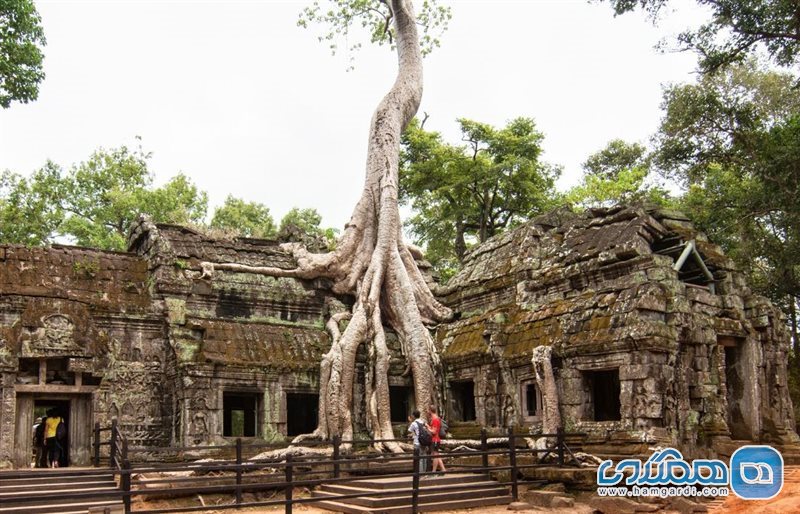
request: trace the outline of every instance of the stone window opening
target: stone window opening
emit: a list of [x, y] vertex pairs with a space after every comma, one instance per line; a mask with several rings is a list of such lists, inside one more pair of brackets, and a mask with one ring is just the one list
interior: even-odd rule
[[286, 423], [287, 436], [294, 436], [313, 432], [317, 428], [318, 420], [319, 395], [314, 393], [286, 393], [286, 401], [287, 425]]
[[453, 412], [452, 419], [455, 421], [463, 421], [467, 422], [476, 420], [476, 414], [474, 388], [474, 383], [472, 380], [464, 381], [450, 382], [450, 387], [452, 394], [452, 400]]
[[520, 383], [521, 404], [524, 417], [526, 421], [536, 421], [541, 419], [541, 411], [543, 403], [541, 393], [537, 385], [535, 380], [527, 380]]
[[62, 385], [75, 385], [75, 380], [74, 373], [68, 371], [68, 358], [58, 358], [56, 359], [47, 359], [44, 363], [44, 368], [46, 377], [45, 384]]
[[223, 437], [256, 437], [258, 434], [258, 415], [261, 395], [254, 393], [232, 392], [227, 392], [223, 394]]
[[601, 422], [606, 421], [621, 421], [621, 413], [619, 368], [608, 370], [583, 371], [584, 384], [588, 389], [588, 401], [584, 413], [584, 419]]
[[406, 423], [408, 416], [412, 413], [414, 405], [414, 392], [413, 387], [405, 386], [389, 386], [390, 400], [390, 415], [392, 423]]

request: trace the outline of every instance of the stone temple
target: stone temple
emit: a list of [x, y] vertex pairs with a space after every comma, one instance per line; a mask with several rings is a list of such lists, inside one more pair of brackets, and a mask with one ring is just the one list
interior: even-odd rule
[[[530, 361], [534, 347], [550, 345], [563, 428], [584, 434], [575, 444], [598, 455], [638, 455], [657, 445], [675, 445], [689, 455], [727, 455], [742, 441], [763, 442], [790, 449], [798, 443], [787, 385], [788, 329], [778, 308], [752, 292], [727, 257], [680, 213], [636, 207], [618, 207], [577, 214], [565, 210], [549, 213], [484, 243], [470, 253], [461, 272], [435, 291], [456, 313], [455, 319], [435, 329], [443, 364], [442, 396], [445, 415], [455, 436], [472, 437], [480, 428], [523, 427], [534, 433], [542, 427], [542, 400]], [[57, 408], [67, 420], [69, 464], [86, 465], [90, 461], [92, 428], [116, 418], [134, 446], [187, 446], [231, 441], [237, 437], [273, 440], [308, 432], [316, 426], [319, 363], [330, 343], [324, 325], [329, 309], [352, 300], [333, 296], [325, 280], [312, 281], [227, 271], [204, 272], [202, 262], [293, 268], [293, 262], [276, 241], [248, 239], [216, 240], [184, 227], [154, 224], [142, 219], [131, 229], [129, 252], [121, 253], [55, 245], [46, 249], [0, 245], [0, 467], [30, 465], [33, 422], [49, 408]], [[413, 405], [413, 388], [398, 342], [390, 340], [393, 353], [390, 381], [392, 419], [401, 427]], [[357, 386], [356, 421], [364, 432], [363, 382]]]

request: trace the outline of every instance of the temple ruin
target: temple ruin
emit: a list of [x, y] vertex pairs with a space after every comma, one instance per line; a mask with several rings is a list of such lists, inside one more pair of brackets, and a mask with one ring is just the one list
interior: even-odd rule
[[[636, 207], [617, 207], [578, 214], [565, 210], [549, 213], [492, 239], [471, 251], [461, 271], [436, 293], [457, 315], [434, 331], [442, 354], [444, 412], [454, 434], [469, 437], [481, 428], [526, 427], [533, 433], [542, 430], [543, 397], [531, 361], [535, 347], [548, 346], [557, 392], [560, 423], [565, 430], [587, 433], [578, 444], [601, 455], [640, 455], [655, 445], [676, 445], [689, 455], [728, 454], [739, 441], [758, 441], [787, 447], [798, 443], [787, 385], [788, 330], [779, 309], [751, 291], [728, 258], [680, 213]], [[331, 294], [330, 283], [228, 271], [204, 272], [203, 262], [294, 268], [294, 262], [276, 241], [248, 239], [214, 240], [185, 227], [153, 224], [143, 218], [131, 229], [129, 253], [121, 253], [54, 245], [46, 249], [0, 245], [0, 466], [30, 466], [33, 420], [51, 406], [67, 417], [69, 463], [89, 464], [93, 424], [106, 425], [115, 417], [134, 446], [184, 446], [224, 443], [238, 437], [274, 440], [309, 432], [316, 426], [320, 361], [331, 341], [324, 327], [328, 314], [350, 304], [351, 299]], [[392, 418], [401, 435], [406, 416], [414, 408], [413, 387], [399, 343], [390, 337], [392, 357], [390, 384]], [[357, 402], [355, 419], [360, 431], [365, 432], [364, 405]], [[363, 399], [364, 380], [359, 379], [355, 397]]]

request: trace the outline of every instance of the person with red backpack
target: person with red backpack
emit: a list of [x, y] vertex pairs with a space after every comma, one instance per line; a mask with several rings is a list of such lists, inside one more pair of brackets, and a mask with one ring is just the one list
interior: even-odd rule
[[443, 461], [439, 456], [440, 454], [440, 448], [441, 438], [445, 431], [443, 429], [443, 423], [437, 412], [437, 408], [433, 405], [428, 408], [430, 423], [427, 427], [431, 434], [432, 441], [431, 446], [431, 454], [433, 458], [432, 463], [432, 472], [437, 473], [437, 468], [441, 470], [442, 476], [446, 471]]

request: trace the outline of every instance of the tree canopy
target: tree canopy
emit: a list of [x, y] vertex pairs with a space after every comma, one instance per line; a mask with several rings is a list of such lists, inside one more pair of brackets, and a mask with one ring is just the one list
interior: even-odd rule
[[[711, 13], [711, 19], [697, 28], [686, 30], [677, 37], [681, 48], [693, 50], [698, 54], [701, 71], [710, 72], [733, 63], [742, 61], [758, 47], [762, 47], [774, 63], [783, 66], [797, 66], [800, 52], [800, 19], [797, 0], [697, 0], [698, 4], [707, 7]], [[641, 8], [656, 17], [669, 0], [608, 0], [617, 15]]]
[[261, 238], [268, 238], [276, 236], [276, 227], [269, 208], [260, 202], [248, 202], [228, 195], [223, 205], [216, 209], [210, 224], [211, 228], [224, 230], [244, 237]]
[[110, 150], [98, 149], [85, 161], [74, 165], [67, 171], [51, 161], [27, 178], [5, 171], [0, 187], [0, 217], [4, 222], [0, 228], [0, 236], [3, 242], [37, 245], [48, 243], [60, 236], [66, 237], [78, 245], [103, 249], [122, 250], [126, 248], [127, 231], [140, 212], [150, 216], [154, 221], [183, 224], [202, 223], [207, 209], [207, 194], [198, 189], [186, 176], [179, 174], [160, 187], [153, 187], [153, 175], [148, 169], [149, 155], [138, 149], [132, 151], [124, 146]]
[[664, 116], [655, 139], [656, 147], [654, 160], [662, 173], [684, 185], [686, 192], [680, 200], [680, 206], [711, 239], [721, 245], [746, 273], [757, 290], [770, 297], [787, 311], [794, 336], [796, 354], [799, 348], [797, 306], [800, 300], [800, 90], [793, 87], [790, 75], [762, 69], [752, 62], [746, 62], [703, 77], [696, 84], [678, 85], [667, 88], [664, 95]]
[[0, 106], [8, 109], [13, 101], [25, 103], [35, 100], [38, 96], [40, 82], [44, 79], [42, 47], [47, 43], [41, 25], [41, 18], [31, 0], [0, 0]]
[[564, 196], [564, 200], [569, 204], [578, 208], [586, 208], [606, 206], [622, 203], [668, 204], [669, 196], [667, 191], [653, 181], [654, 175], [651, 171], [651, 160], [646, 148], [638, 143], [630, 143], [617, 139], [609, 142], [606, 147], [589, 156], [583, 164], [584, 172], [581, 183], [568, 191]]
[[553, 205], [555, 181], [561, 171], [540, 161], [542, 136], [531, 118], [516, 118], [500, 129], [487, 124], [459, 118], [463, 144], [454, 145], [445, 142], [440, 133], [426, 131], [418, 121], [412, 121], [402, 138], [400, 198], [415, 210], [407, 225], [419, 243], [427, 246], [428, 256], [441, 271], [451, 268], [463, 259], [470, 242], [482, 242], [523, 219], [542, 212]]

